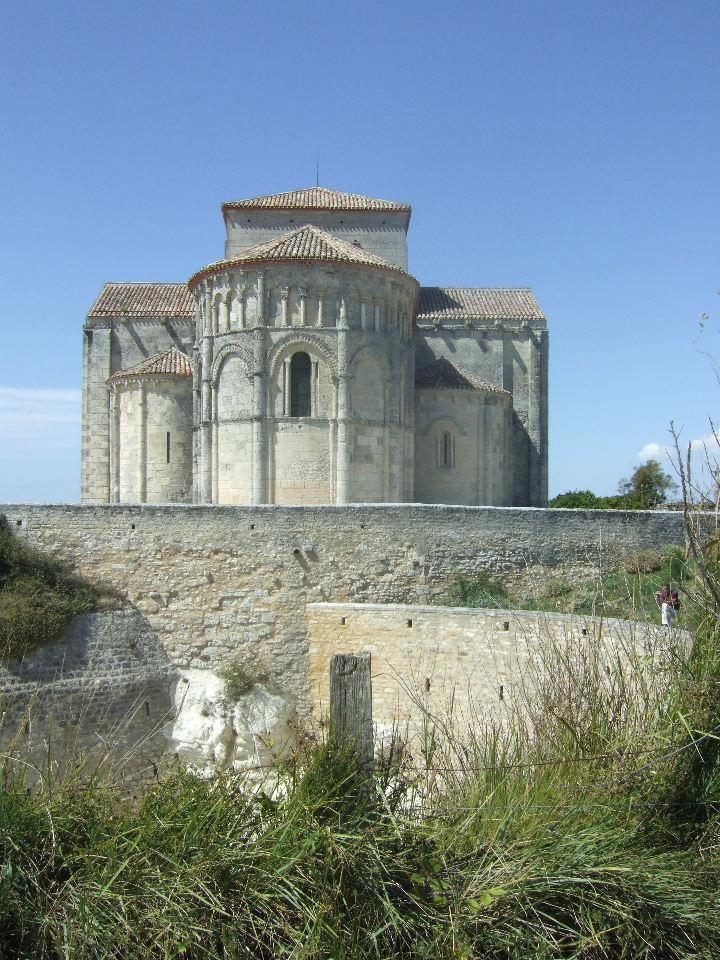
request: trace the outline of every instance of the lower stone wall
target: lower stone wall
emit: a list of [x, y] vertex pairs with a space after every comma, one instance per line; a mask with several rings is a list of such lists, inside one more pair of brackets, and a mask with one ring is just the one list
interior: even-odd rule
[[49, 765], [56, 770], [80, 762], [91, 769], [101, 763], [108, 769], [117, 765], [123, 779], [153, 775], [160, 763], [167, 757], [169, 744], [164, 729], [173, 716], [172, 693], [177, 678], [163, 647], [143, 616], [137, 611], [127, 608], [78, 616], [62, 639], [30, 652], [22, 661], [0, 661], [0, 754], [20, 760], [21, 768], [33, 778], [47, 774]]
[[320, 602], [427, 603], [459, 577], [485, 572], [503, 577], [515, 572], [560, 567], [567, 573], [586, 571], [642, 548], [659, 548], [683, 542], [683, 517], [677, 513], [399, 505], [296, 506], [0, 505], [17, 535], [76, 564], [80, 572], [121, 592], [149, 625], [174, 668], [220, 670], [229, 662], [239, 663], [248, 674], [267, 675], [272, 687], [301, 705], [308, 703], [308, 643], [306, 604]]
[[181, 670], [170, 664], [165, 649], [141, 612], [125, 607], [79, 616], [60, 639], [40, 646], [20, 660], [0, 660], [0, 766], [4, 756], [16, 761], [15, 768], [32, 779], [79, 764], [89, 771], [101, 764], [107, 776], [124, 781], [153, 777], [163, 765], [180, 758], [205, 775], [224, 769], [255, 769], [283, 751], [293, 737], [294, 702], [265, 686], [245, 679], [230, 686], [223, 675], [210, 669]]
[[478, 721], [520, 707], [537, 680], [551, 664], [575, 662], [579, 670], [589, 653], [600, 652], [603, 658], [624, 658], [629, 664], [635, 662], [635, 653], [641, 653], [643, 665], [660, 665], [669, 648], [684, 634], [653, 624], [535, 612], [401, 605], [315, 603], [307, 606], [311, 694], [316, 718], [326, 718], [329, 711], [329, 664], [333, 654], [369, 651], [372, 655], [373, 689], [373, 718], [381, 728], [409, 724], [413, 734], [418, 734], [427, 718], [477, 727]]

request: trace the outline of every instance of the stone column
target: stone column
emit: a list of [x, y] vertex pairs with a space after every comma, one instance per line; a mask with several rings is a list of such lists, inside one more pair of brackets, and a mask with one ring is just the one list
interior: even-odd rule
[[318, 298], [317, 326], [321, 328], [324, 324], [323, 311], [324, 299], [321, 293]]
[[373, 305], [374, 313], [374, 329], [376, 333], [380, 333], [380, 303], [376, 300]]
[[[253, 332], [253, 408], [252, 479], [252, 503], [267, 503], [267, 454], [266, 381], [265, 316], [266, 306], [264, 273], [258, 273], [257, 282], [257, 314], [255, 328]], [[287, 298], [283, 298], [285, 317]]]
[[350, 489], [350, 453], [351, 433], [349, 420], [350, 412], [350, 376], [348, 366], [348, 325], [345, 301], [342, 299], [337, 327], [337, 350], [338, 372], [337, 401], [337, 448], [336, 471], [336, 503], [349, 503]]
[[[289, 289], [288, 285], [281, 288], [281, 324], [284, 328], [288, 326], [288, 309]], [[258, 307], [264, 313], [264, 301], [262, 307]]]
[[[386, 383], [383, 389], [383, 411], [382, 460], [382, 496], [383, 502], [388, 502], [394, 499], [398, 499], [402, 496], [399, 492], [397, 497], [393, 497], [390, 487], [390, 460], [391, 438], [392, 427], [389, 421], [389, 405], [390, 401], [389, 392], [389, 388]], [[400, 435], [402, 438], [402, 430]]]
[[114, 383], [110, 389], [110, 502], [117, 503], [120, 499], [119, 491], [120, 465], [120, 399], [116, 385]]
[[[212, 389], [211, 374], [213, 358], [213, 341], [208, 332], [213, 327], [209, 323], [202, 343], [201, 418], [201, 443], [200, 502], [212, 503]], [[211, 318], [215, 306], [211, 305]]]
[[217, 390], [212, 388], [211, 398], [212, 410], [211, 426], [212, 430], [212, 478], [211, 482], [212, 494], [211, 499], [213, 503], [219, 502], [219, 431], [218, 412], [217, 408], [218, 398]]
[[319, 416], [318, 405], [318, 393], [319, 371], [319, 361], [315, 359], [311, 359], [311, 416], [316, 418]]
[[305, 288], [299, 288], [299, 294], [300, 326], [306, 326], [306, 300], [307, 292]]
[[147, 499], [147, 420], [146, 387], [145, 381], [140, 379], [138, 385], [138, 500], [143, 504]]
[[483, 399], [482, 460], [483, 482], [482, 480], [483, 496], [482, 505], [497, 505], [495, 501], [492, 483], [493, 472], [496, 468], [492, 454], [493, 428], [492, 416], [493, 412], [491, 397], [486, 395]]
[[289, 417], [291, 413], [291, 388], [290, 365], [291, 359], [290, 357], [286, 357], [283, 362], [283, 376], [282, 380], [283, 386], [283, 416]]

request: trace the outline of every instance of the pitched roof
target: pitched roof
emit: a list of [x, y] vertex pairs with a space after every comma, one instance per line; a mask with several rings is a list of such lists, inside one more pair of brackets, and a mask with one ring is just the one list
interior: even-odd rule
[[158, 317], [191, 318], [195, 317], [196, 305], [186, 283], [173, 283], [118, 282], [105, 284], [87, 317], [94, 318], [123, 316], [136, 317]]
[[437, 320], [453, 321], [474, 319], [481, 320], [544, 320], [545, 316], [540, 306], [529, 288], [490, 288], [422, 287], [417, 318], [418, 322]]
[[230, 259], [218, 261], [205, 267], [190, 278], [189, 284], [190, 288], [203, 276], [246, 264], [273, 261], [311, 261], [318, 260], [338, 263], [380, 267], [409, 277], [407, 272], [356, 244], [347, 242], [326, 231], [312, 225], [305, 225], [293, 231], [246, 249]]
[[509, 393], [502, 388], [489, 382], [483, 378], [460, 367], [445, 358], [438, 358], [415, 372], [415, 389], [456, 389], [489, 391], [504, 394]]
[[378, 211], [391, 211], [411, 212], [411, 205], [336, 190], [318, 186], [223, 203], [223, 210], [230, 209], [327, 210]]
[[123, 378], [129, 378], [158, 375], [192, 377], [193, 369], [191, 359], [176, 347], [172, 347], [170, 350], [156, 355], [147, 359], [139, 364], [126, 370], [116, 372], [108, 378], [108, 382]]

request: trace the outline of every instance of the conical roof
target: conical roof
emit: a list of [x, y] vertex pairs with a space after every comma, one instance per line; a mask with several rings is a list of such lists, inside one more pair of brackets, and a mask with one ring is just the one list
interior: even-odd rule
[[341, 239], [330, 233], [312, 225], [305, 225], [293, 231], [246, 249], [232, 258], [215, 262], [205, 267], [190, 278], [188, 284], [191, 289], [202, 277], [237, 266], [254, 263], [304, 261], [327, 261], [335, 263], [377, 267], [407, 276], [406, 271], [355, 244]]
[[168, 351], [156, 355], [147, 359], [141, 363], [126, 370], [119, 371], [108, 377], [108, 382], [123, 378], [130, 378], [159, 375], [164, 376], [173, 376], [192, 377], [193, 373], [192, 362], [186, 354], [174, 346]]
[[411, 207], [407, 204], [316, 186], [253, 198], [224, 202], [222, 210], [233, 209], [317, 210], [388, 211], [411, 212]]

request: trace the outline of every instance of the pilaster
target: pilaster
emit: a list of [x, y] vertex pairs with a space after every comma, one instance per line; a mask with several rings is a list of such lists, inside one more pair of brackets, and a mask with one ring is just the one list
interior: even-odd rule
[[110, 498], [110, 406], [107, 380], [111, 373], [111, 344], [112, 332], [110, 322], [105, 326], [94, 326], [84, 331], [84, 351], [82, 457], [82, 501], [92, 503], [108, 502]]
[[138, 383], [138, 490], [138, 501], [144, 503], [147, 499], [147, 418], [146, 385], [142, 378]]
[[530, 505], [539, 506], [543, 504], [542, 458], [543, 460], [541, 427], [542, 385], [542, 361], [540, 353], [540, 337], [535, 335], [529, 327], [527, 327], [529, 366], [528, 407], [529, 467]]
[[350, 374], [348, 364], [348, 325], [345, 301], [342, 299], [337, 327], [337, 357], [338, 373], [337, 396], [337, 449], [336, 472], [336, 503], [348, 503], [350, 495], [350, 458], [351, 426], [349, 422], [350, 412]]
[[[252, 503], [267, 503], [267, 432], [266, 409], [266, 346], [265, 317], [266, 303], [264, 273], [258, 273], [257, 282], [257, 311], [256, 324], [253, 333], [253, 403], [252, 426], [253, 439], [252, 446]], [[284, 321], [287, 316], [287, 298], [283, 298]]]
[[213, 461], [212, 404], [212, 379], [213, 345], [212, 332], [214, 325], [215, 306], [211, 300], [209, 321], [204, 328], [204, 334], [201, 347], [202, 355], [201, 406], [200, 424], [201, 436], [200, 502], [212, 503], [213, 472], [212, 467]]

